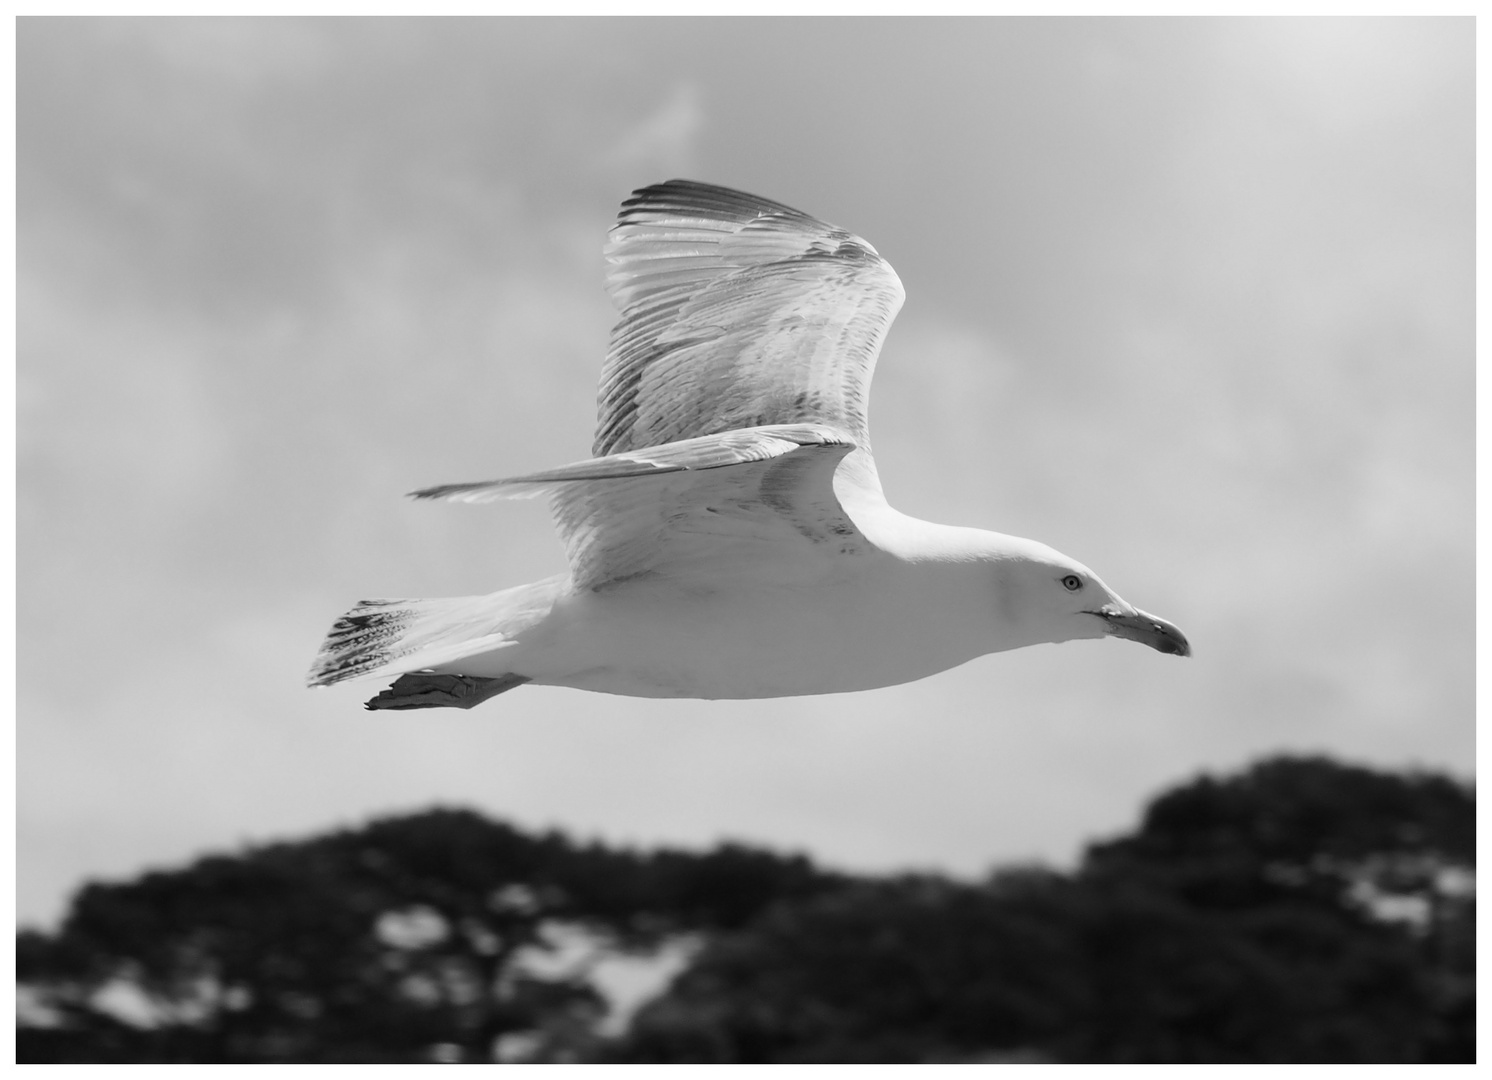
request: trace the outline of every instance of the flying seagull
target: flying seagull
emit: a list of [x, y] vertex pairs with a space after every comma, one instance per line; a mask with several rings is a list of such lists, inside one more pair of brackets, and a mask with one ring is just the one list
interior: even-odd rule
[[334, 624], [308, 676], [313, 687], [371, 675], [399, 678], [367, 703], [369, 709], [469, 707], [526, 682], [642, 697], [759, 698], [864, 690], [922, 679], [985, 654], [1041, 643], [1114, 636], [1186, 657], [1190, 645], [1176, 626], [1127, 604], [1087, 567], [1038, 542], [976, 529], [927, 523], [893, 510], [882, 493], [868, 435], [867, 400], [874, 363], [905, 294], [897, 275], [869, 242], [764, 197], [698, 182], [674, 180], [637, 190], [625, 201], [606, 248], [608, 292], [621, 313], [602, 371], [592, 459], [520, 477], [426, 488], [414, 498], [473, 502], [547, 496], [566, 549], [569, 573], [479, 597], [363, 601]]

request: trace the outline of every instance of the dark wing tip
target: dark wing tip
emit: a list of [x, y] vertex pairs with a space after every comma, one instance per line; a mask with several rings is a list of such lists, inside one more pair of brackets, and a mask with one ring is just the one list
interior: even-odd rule
[[459, 483], [438, 485], [405, 493], [407, 498], [419, 500], [437, 500], [447, 498], [455, 494], [490, 485], [491, 481], [486, 483]]
[[685, 213], [745, 222], [766, 214], [781, 215], [804, 220], [815, 220], [808, 215], [784, 204], [742, 191], [718, 185], [686, 179], [673, 179], [634, 190], [630, 198], [623, 202], [618, 222], [625, 222], [642, 213]]

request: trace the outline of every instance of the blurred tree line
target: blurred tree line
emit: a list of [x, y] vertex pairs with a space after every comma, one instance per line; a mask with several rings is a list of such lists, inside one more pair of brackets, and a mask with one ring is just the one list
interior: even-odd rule
[[[1442, 775], [1372, 771], [1319, 758], [1278, 757], [1223, 778], [1202, 777], [1153, 799], [1134, 833], [1091, 846], [1075, 872], [1006, 868], [975, 884], [929, 875], [874, 877], [828, 872], [803, 857], [729, 844], [707, 852], [637, 851], [526, 833], [467, 811], [441, 810], [376, 821], [363, 828], [202, 859], [184, 868], [81, 889], [57, 932], [17, 934], [19, 1062], [332, 1062], [495, 1061], [746, 1062], [1474, 1062], [1474, 791]], [[664, 955], [688, 957], [672, 982], [619, 1028], [597, 980], [608, 959]]]

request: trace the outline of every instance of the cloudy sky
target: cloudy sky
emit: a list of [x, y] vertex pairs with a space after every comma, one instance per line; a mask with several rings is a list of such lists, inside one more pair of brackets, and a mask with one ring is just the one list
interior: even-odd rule
[[[1282, 751], [1473, 772], [1473, 33], [1471, 21], [822, 20], [22, 21], [18, 33], [18, 914], [46, 922], [81, 881], [441, 803], [612, 841], [703, 844], [726, 836], [807, 851], [835, 866], [979, 871], [1012, 860], [1069, 861], [1086, 841], [1130, 826], [1143, 799], [1178, 780]], [[1091, 565], [1125, 597], [1181, 625], [1197, 653], [1184, 662], [1117, 640], [1046, 646], [984, 658], [921, 683], [860, 694], [750, 702], [656, 702], [529, 686], [469, 712], [364, 713], [374, 682], [309, 692], [303, 676], [330, 621], [361, 597], [479, 594], [558, 572], [563, 556], [541, 504], [416, 505], [401, 496], [415, 487], [519, 472], [585, 457], [612, 310], [602, 289], [604, 232], [630, 189], [677, 175], [724, 183], [788, 203], [865, 236], [897, 267], [909, 297], [882, 355], [871, 418], [888, 498], [912, 515], [1034, 537]]]

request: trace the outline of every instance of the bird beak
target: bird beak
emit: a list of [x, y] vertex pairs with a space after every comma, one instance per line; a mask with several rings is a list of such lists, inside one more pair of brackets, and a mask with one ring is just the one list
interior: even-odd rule
[[1119, 604], [1108, 604], [1092, 613], [1105, 621], [1107, 634], [1145, 644], [1163, 653], [1184, 656], [1191, 656], [1191, 648], [1185, 636], [1175, 625], [1138, 609]]

